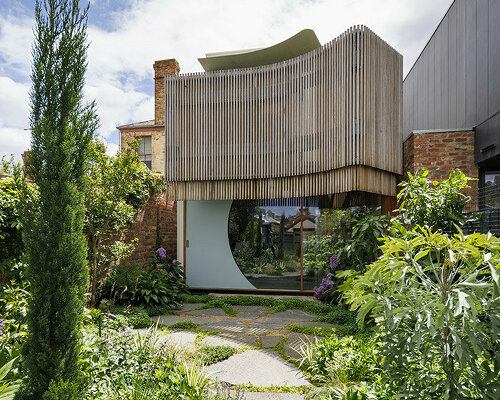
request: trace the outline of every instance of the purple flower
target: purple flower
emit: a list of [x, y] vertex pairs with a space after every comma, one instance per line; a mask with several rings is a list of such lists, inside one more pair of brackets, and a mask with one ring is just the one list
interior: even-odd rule
[[323, 293], [329, 289], [334, 288], [335, 284], [331, 279], [335, 276], [333, 275], [335, 274], [331, 273], [326, 276], [328, 277], [323, 278], [320, 285], [319, 286], [314, 288], [314, 297], [320, 300]]
[[3, 335], [3, 328], [5, 325], [3, 321], [5, 320], [1, 319], [0, 320], [0, 336]]
[[167, 255], [166, 252], [167, 251], [163, 248], [161, 247], [157, 249], [156, 252], [159, 256], [161, 259], [165, 259]]
[[172, 278], [173, 277], [173, 273], [171, 272], [170, 271], [169, 278]]
[[171, 261], [173, 262], [171, 263], [175, 264], [179, 262], [177, 259], [175, 259]]
[[340, 261], [336, 255], [337, 254], [332, 254], [332, 255], [329, 260], [329, 262], [330, 268], [332, 272], [340, 265]]

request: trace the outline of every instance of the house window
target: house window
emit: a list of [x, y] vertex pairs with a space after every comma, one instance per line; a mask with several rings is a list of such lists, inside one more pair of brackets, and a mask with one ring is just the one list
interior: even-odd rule
[[150, 137], [145, 137], [140, 140], [139, 146], [137, 150], [141, 162], [143, 162], [151, 171], [152, 167], [152, 138]]

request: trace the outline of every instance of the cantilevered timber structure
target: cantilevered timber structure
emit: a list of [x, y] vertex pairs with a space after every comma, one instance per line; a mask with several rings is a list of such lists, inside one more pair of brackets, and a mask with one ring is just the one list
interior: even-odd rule
[[[246, 64], [225, 55], [218, 65], [222, 70], [165, 76], [165, 100], [166, 180], [169, 185], [168, 197], [172, 200], [220, 200], [292, 198], [361, 191], [391, 196], [396, 195], [396, 179], [402, 172], [402, 56], [365, 26], [355, 26], [327, 44], [290, 59], [270, 64], [232, 69], [232, 65], [252, 65], [252, 52], [236, 53], [233, 58], [247, 57]], [[256, 58], [264, 59], [261, 50], [255, 50]], [[276, 44], [275, 51], [282, 54], [287, 53]]]

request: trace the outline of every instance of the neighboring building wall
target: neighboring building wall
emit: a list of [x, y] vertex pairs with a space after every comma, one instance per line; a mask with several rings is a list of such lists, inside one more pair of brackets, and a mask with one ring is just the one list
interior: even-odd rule
[[404, 80], [403, 95], [404, 118], [403, 129], [404, 140], [415, 130], [446, 129], [461, 129], [475, 127], [500, 110], [500, 45], [500, 0], [455, 0]]
[[121, 128], [121, 146], [122, 150], [126, 148], [128, 142], [135, 139], [139, 139], [143, 137], [152, 136], [152, 171], [159, 174], [164, 175], [165, 171], [165, 135], [163, 126], [152, 126], [154, 127], [132, 128], [131, 129], [125, 128]]
[[[468, 176], [477, 179], [479, 175], [477, 166], [474, 162], [474, 131], [468, 131], [420, 132], [416, 131], [403, 143], [403, 157], [404, 173], [403, 178], [406, 178], [408, 172], [413, 174], [420, 171], [424, 168], [430, 171], [428, 178], [434, 180], [442, 180], [447, 178], [452, 169], [458, 168]], [[478, 181], [476, 180], [469, 183], [471, 187], [467, 192], [472, 198], [471, 205], [477, 205]]]
[[166, 201], [165, 192], [152, 198], [148, 203], [135, 217], [135, 222], [131, 224], [123, 238], [128, 242], [136, 238], [139, 240], [138, 244], [132, 255], [126, 262], [137, 262], [146, 266], [156, 249], [156, 242], [158, 222], [157, 218], [159, 215], [159, 222], [161, 246], [165, 248], [169, 257], [176, 258], [177, 248], [177, 211], [175, 202]]

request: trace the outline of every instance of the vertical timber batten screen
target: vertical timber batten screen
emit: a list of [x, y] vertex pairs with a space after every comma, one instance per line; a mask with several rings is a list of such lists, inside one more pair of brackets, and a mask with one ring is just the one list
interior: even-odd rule
[[166, 179], [170, 187], [170, 198], [177, 200], [216, 200], [272, 198], [310, 196], [359, 190], [395, 196], [396, 176], [402, 172], [402, 149], [401, 140], [402, 118], [402, 56], [366, 27], [353, 27], [326, 45], [303, 55], [280, 63], [251, 68], [187, 74], [165, 77]]

